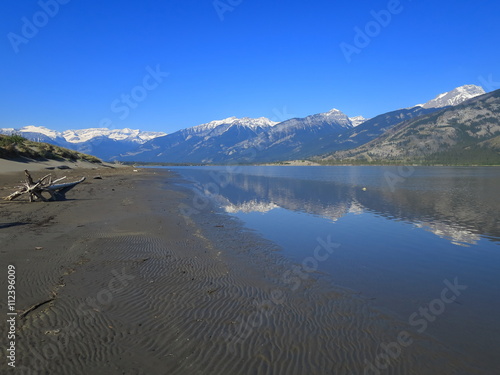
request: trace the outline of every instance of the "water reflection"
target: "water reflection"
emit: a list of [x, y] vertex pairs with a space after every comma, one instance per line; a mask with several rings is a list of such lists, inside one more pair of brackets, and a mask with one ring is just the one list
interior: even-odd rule
[[444, 279], [458, 280], [468, 286], [458, 302], [447, 307], [447, 312], [429, 326], [427, 332], [457, 350], [468, 353], [478, 360], [500, 367], [500, 359], [495, 348], [500, 347], [500, 301], [497, 296], [500, 283], [500, 230], [499, 226], [500, 206], [500, 168], [416, 168], [411, 175], [397, 180], [396, 186], [389, 184], [386, 176], [398, 176], [398, 168], [370, 167], [240, 167], [228, 172], [226, 168], [201, 168], [175, 169], [182, 175], [193, 182], [188, 185], [213, 197], [226, 212], [243, 220], [247, 227], [256, 230], [262, 235], [280, 245], [284, 256], [299, 264], [312, 254], [317, 238], [329, 235], [340, 247], [318, 267], [321, 275], [335, 284], [355, 290], [404, 320], [434, 299], [440, 293]]
[[[498, 193], [500, 178], [496, 169], [486, 170], [486, 174], [473, 176], [443, 169], [437, 177], [432, 169], [417, 169], [413, 176], [400, 182], [396, 189], [391, 189], [385, 178], [388, 171], [381, 168], [374, 174], [371, 168], [371, 178], [359, 179], [359, 173], [354, 172], [354, 177], [350, 179], [343, 176], [337, 180], [309, 179], [303, 175], [299, 178], [293, 178], [293, 168], [288, 168], [289, 176], [283, 177], [244, 173], [230, 173], [221, 168], [217, 171], [223, 183], [212, 196], [227, 213], [267, 212], [278, 208], [315, 215], [335, 222], [350, 213], [370, 212], [387, 218], [411, 223], [416, 227], [428, 231], [457, 245], [474, 245], [483, 237], [499, 242], [500, 232], [498, 220], [500, 209], [500, 199]], [[212, 175], [201, 169], [190, 169], [188, 175], [203, 187], [214, 182]], [[258, 172], [263, 170], [249, 168], [248, 171]], [[311, 168], [312, 173], [317, 174], [318, 169]], [[244, 167], [239, 171], [247, 171]]]

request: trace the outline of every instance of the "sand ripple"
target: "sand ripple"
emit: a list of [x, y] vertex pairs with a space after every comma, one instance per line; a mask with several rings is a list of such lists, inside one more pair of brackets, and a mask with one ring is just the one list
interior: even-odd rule
[[[74, 243], [70, 251], [85, 255], [88, 261], [75, 261], [72, 272], [61, 271], [61, 276], [46, 281], [41, 273], [32, 279], [58, 286], [55, 299], [28, 314], [19, 326], [19, 365], [31, 369], [25, 373], [42, 374], [274, 374], [482, 374], [479, 370], [466, 365], [459, 354], [451, 352], [429, 337], [413, 334], [413, 344], [385, 362], [380, 359], [381, 345], [393, 342], [401, 331], [409, 329], [404, 323], [382, 313], [365, 300], [346, 290], [332, 287], [313, 274], [295, 290], [282, 281], [282, 275], [293, 266], [277, 254], [273, 245], [242, 229], [231, 219], [217, 217], [217, 228], [213, 225], [214, 215], [207, 212], [204, 225], [190, 227], [191, 235], [182, 232], [178, 216], [156, 216], [149, 213], [146, 217], [126, 217], [112, 229], [98, 230]], [[375, 372], [367, 367], [375, 363], [380, 362]]]

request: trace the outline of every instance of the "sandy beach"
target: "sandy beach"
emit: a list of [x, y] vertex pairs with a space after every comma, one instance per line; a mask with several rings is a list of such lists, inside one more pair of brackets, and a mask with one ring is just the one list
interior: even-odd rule
[[[12, 202], [0, 201], [0, 257], [2, 268], [0, 287], [2, 295], [8, 295], [8, 265], [15, 266], [15, 369], [11, 369], [3, 355], [0, 372], [22, 374], [368, 374], [487, 374], [479, 368], [472, 368], [470, 358], [449, 350], [430, 337], [407, 332], [408, 324], [378, 310], [373, 303], [362, 298], [354, 291], [332, 287], [313, 272], [305, 274], [294, 264], [284, 259], [276, 245], [243, 228], [241, 223], [209, 206], [185, 216], [196, 200], [190, 190], [177, 184], [179, 178], [166, 170], [101, 167], [91, 167], [52, 171], [56, 177], [67, 176], [69, 181], [84, 176], [88, 179], [69, 192], [66, 201], [29, 203], [25, 197]], [[4, 168], [0, 175], [0, 196], [7, 196], [24, 177], [22, 172]], [[0, 327], [3, 353], [9, 353], [8, 324]], [[1, 311], [4, 321], [8, 319], [7, 301], [2, 297]], [[332, 244], [325, 243], [322, 251], [333, 251]], [[39, 170], [33, 173], [39, 178], [47, 172]]]

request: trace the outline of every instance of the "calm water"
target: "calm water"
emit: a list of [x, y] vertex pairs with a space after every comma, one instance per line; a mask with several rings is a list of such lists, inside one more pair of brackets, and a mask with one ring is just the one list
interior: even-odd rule
[[315, 264], [305, 263], [317, 268], [321, 275], [332, 283], [349, 288], [374, 301], [378, 307], [404, 321], [409, 322], [414, 329], [424, 328], [415, 317], [421, 307], [429, 307], [430, 302], [440, 298], [447, 280], [467, 286], [453, 302], [434, 304], [424, 331], [456, 350], [466, 352], [494, 366], [500, 365], [497, 353], [500, 348], [500, 191], [500, 168], [422, 167], [409, 168], [385, 167], [191, 167], [187, 168], [170, 168], [192, 182], [188, 185], [213, 199], [222, 210], [242, 220], [247, 227], [281, 246], [282, 255], [300, 264], [313, 256], [319, 238], [336, 243], [340, 246], [324, 260], [322, 255]]

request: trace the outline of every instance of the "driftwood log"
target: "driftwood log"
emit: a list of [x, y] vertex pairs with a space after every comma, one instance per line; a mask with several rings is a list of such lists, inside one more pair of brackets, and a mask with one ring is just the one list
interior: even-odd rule
[[[24, 185], [20, 187], [17, 191], [2, 199], [11, 201], [24, 194], [29, 194], [29, 201], [32, 202], [36, 200], [48, 201], [49, 200], [65, 200], [65, 194], [75, 186], [84, 181], [86, 177], [83, 177], [79, 180], [74, 182], [58, 184], [56, 183], [65, 179], [66, 177], [58, 178], [60, 179], [52, 180], [51, 174], [46, 175], [35, 182], [28, 171], [29, 170], [25, 170], [26, 181]], [[46, 192], [50, 194], [50, 199], [45, 198], [42, 193]]]

